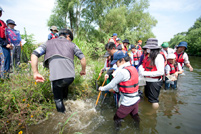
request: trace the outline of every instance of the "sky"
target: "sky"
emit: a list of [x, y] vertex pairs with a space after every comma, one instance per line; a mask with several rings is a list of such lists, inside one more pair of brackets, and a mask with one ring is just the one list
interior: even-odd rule
[[[159, 46], [162, 42], [167, 41], [174, 37], [175, 34], [188, 31], [188, 30], [201, 15], [201, 0], [150, 0], [150, 5], [148, 11], [158, 22], [156, 26], [152, 30], [159, 42]], [[49, 28], [47, 25], [47, 21], [50, 16], [55, 4], [54, 5], [55, 0], [1, 0], [0, 5], [4, 11], [2, 17], [0, 18], [6, 22], [7, 19], [13, 19], [17, 25], [15, 28], [21, 32], [21, 34], [24, 34], [24, 27], [26, 28], [27, 34], [34, 34], [34, 38], [37, 43], [45, 42], [49, 33], [50, 33]]]

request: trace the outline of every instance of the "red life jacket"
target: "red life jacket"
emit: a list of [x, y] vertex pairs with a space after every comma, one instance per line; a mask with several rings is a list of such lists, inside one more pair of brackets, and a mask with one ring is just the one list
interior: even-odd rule
[[147, 61], [149, 57], [149, 54], [145, 55], [144, 53], [144, 59], [143, 57], [142, 64], [143, 68], [145, 68], [145, 64]]
[[[153, 64], [151, 67], [150, 63], [150, 59], [147, 58], [147, 60], [144, 65], [145, 71], [152, 71], [150, 72], [155, 71], [157, 71], [156, 65], [153, 66]], [[154, 78], [159, 79], [163, 77], [161, 76], [153, 77], [147, 76], [146, 77], [150, 78]]]
[[52, 33], [50, 33], [52, 36], [51, 40], [52, 39], [58, 38], [57, 34], [56, 36]]
[[138, 56], [138, 52], [135, 52], [133, 55], [133, 59], [134, 61], [138, 61], [140, 57]]
[[170, 67], [170, 75], [173, 74], [178, 71], [178, 66], [176, 67], [172, 64], [168, 62], [167, 63]]
[[137, 46], [137, 50], [142, 50], [141, 46], [138, 44]]
[[7, 26], [2, 19], [1, 21], [0, 19], [0, 38], [6, 38], [5, 33], [5, 28], [7, 28]]
[[118, 85], [119, 89], [120, 92], [125, 93], [133, 93], [138, 92], [139, 85], [138, 84], [138, 73], [135, 67], [131, 66], [128, 66], [123, 68], [126, 69], [130, 72], [130, 79], [127, 81], [120, 82]]
[[184, 57], [183, 59], [184, 52], [180, 54], [179, 58], [177, 52], [173, 53], [176, 55], [176, 60], [179, 64], [180, 62], [181, 67], [182, 66], [184, 62]]
[[116, 39], [111, 38], [109, 38], [108, 42], [109, 44], [110, 39], [113, 39], [114, 40], [114, 44], [117, 46], [118, 45], [116, 41]]

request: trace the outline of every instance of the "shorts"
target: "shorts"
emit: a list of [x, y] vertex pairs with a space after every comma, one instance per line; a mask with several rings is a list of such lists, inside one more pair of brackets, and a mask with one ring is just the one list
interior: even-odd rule
[[158, 103], [159, 102], [158, 98], [160, 93], [161, 86], [162, 88], [163, 81], [162, 80], [158, 82], [146, 82], [145, 91], [145, 95], [148, 99], [149, 102], [154, 103]]

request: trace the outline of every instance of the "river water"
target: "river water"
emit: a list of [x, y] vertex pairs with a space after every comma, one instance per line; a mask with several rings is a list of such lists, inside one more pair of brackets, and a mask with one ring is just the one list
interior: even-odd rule
[[[96, 97], [90, 99], [84, 100], [79, 100], [75, 101], [69, 100], [65, 102], [67, 113], [65, 114], [54, 112], [53, 113], [48, 120], [40, 122], [39, 124], [29, 127], [29, 133], [38, 134], [56, 134], [62, 131], [62, 127], [63, 129], [63, 134], [117, 134], [139, 134], [137, 133], [148, 134], [200, 134], [201, 130], [201, 57], [190, 57], [191, 64], [195, 70], [191, 73], [188, 68], [184, 68], [185, 72], [184, 71], [185, 75], [180, 77], [178, 81], [178, 90], [164, 90], [162, 87], [159, 99], [159, 103], [160, 107], [156, 111], [152, 109], [150, 104], [145, 97], [141, 101], [139, 104], [140, 128], [136, 129], [133, 125], [133, 121], [131, 117], [127, 116], [122, 122], [122, 126], [120, 130], [116, 131], [114, 127], [113, 117], [116, 110], [112, 97], [108, 94], [103, 104], [101, 105], [102, 98], [100, 98], [100, 102], [96, 108], [94, 108]], [[70, 118], [67, 124], [63, 127], [68, 118]], [[71, 118], [70, 117], [73, 114]]]

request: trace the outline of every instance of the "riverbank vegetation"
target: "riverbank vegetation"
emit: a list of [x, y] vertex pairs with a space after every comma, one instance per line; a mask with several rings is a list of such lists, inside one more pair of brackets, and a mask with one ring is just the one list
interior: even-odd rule
[[188, 44], [188, 49], [186, 51], [189, 55], [196, 56], [201, 56], [201, 17], [199, 17], [195, 22], [193, 26], [189, 28], [187, 32], [177, 33], [179, 34], [174, 35], [174, 37], [169, 41], [170, 47], [174, 48], [174, 46], [179, 44], [179, 42], [184, 41], [186, 41]]

